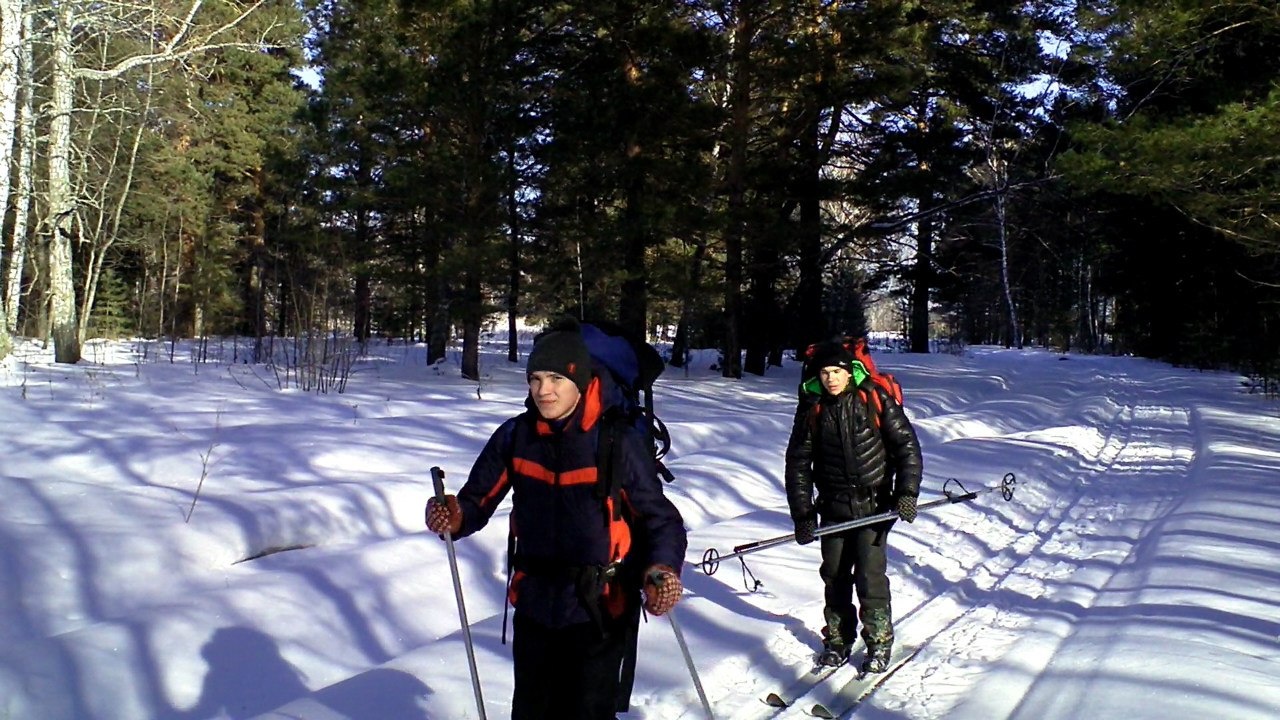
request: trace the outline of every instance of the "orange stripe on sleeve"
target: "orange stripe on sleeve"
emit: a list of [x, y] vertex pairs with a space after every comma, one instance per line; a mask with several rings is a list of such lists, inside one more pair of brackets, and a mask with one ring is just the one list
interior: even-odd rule
[[480, 504], [482, 507], [493, 503], [504, 491], [509, 482], [508, 472], [504, 468], [493, 488], [481, 499]]

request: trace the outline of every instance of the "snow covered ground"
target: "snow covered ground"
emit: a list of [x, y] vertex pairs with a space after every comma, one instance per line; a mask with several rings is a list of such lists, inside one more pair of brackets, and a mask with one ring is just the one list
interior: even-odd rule
[[[231, 362], [191, 363], [189, 349], [124, 343], [89, 346], [78, 366], [54, 366], [48, 353], [24, 344], [0, 368], [0, 718], [30, 720], [254, 718], [446, 719], [478, 717], [444, 543], [422, 529], [431, 466], [442, 466], [455, 490], [495, 425], [522, 408], [525, 377], [497, 344], [485, 351], [483, 384], [459, 380], [456, 362], [425, 368], [420, 347], [381, 347], [356, 365], [344, 394], [282, 390], [271, 369]], [[962, 355], [883, 355], [880, 364], [900, 377], [925, 453], [924, 501], [938, 498], [948, 477], [977, 491], [1014, 472], [1019, 485], [1010, 503], [996, 493], [931, 510], [891, 535], [890, 568], [899, 638], [921, 650], [857, 709], [858, 718], [1275, 718], [1280, 710], [1280, 404], [1245, 392], [1237, 375], [1186, 370], [1140, 359], [971, 348]], [[782, 455], [792, 415], [797, 365], [737, 381], [723, 380], [702, 361], [689, 372], [671, 368], [659, 383], [656, 402], [675, 439], [668, 463], [679, 479], [667, 488], [691, 530], [685, 598], [675, 612], [717, 719], [799, 717], [816, 694], [779, 713], [760, 701], [770, 691], [795, 699], [810, 672], [821, 623], [817, 548], [786, 545], [745, 557], [758, 589], [735, 559], [709, 577], [697, 565], [705, 552], [791, 532], [782, 493]], [[488, 717], [509, 715], [510, 647], [502, 645], [505, 518], [456, 546]], [[669, 621], [652, 618], [643, 628], [632, 719], [700, 718], [704, 715]]]

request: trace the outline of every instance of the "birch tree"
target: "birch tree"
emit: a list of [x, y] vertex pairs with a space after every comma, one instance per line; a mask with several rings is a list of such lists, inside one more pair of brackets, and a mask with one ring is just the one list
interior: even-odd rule
[[[264, 50], [278, 45], [277, 25], [268, 23], [250, 37], [240, 32], [249, 18], [269, 4], [266, 0], [244, 2], [237, 0], [191, 0], [176, 6], [156, 0], [146, 5], [78, 0], [52, 0], [50, 9], [51, 33], [50, 119], [48, 137], [48, 212], [42, 224], [48, 245], [49, 291], [52, 336], [56, 362], [77, 363], [81, 355], [81, 340], [75, 292], [73, 245], [80, 233], [77, 200], [72, 190], [71, 166], [74, 95], [77, 81], [118, 79], [136, 68], [153, 66], [163, 68], [201, 53], [222, 49]], [[152, 52], [142, 52], [117, 59], [111, 64], [78, 65], [77, 42], [91, 36], [108, 42], [113, 35], [141, 34], [167, 40]]]
[[[16, 331], [24, 268], [27, 254], [28, 230], [34, 183], [34, 163], [36, 140], [35, 130], [34, 87], [32, 61], [32, 13], [23, 13], [18, 85], [23, 89], [18, 110], [18, 150], [16, 187], [8, 271], [4, 286], [5, 292], [0, 312], [5, 322], [0, 327], [0, 337], [6, 337]], [[8, 176], [9, 166], [5, 165], [0, 171]]]
[[[19, 87], [18, 83], [22, 40], [22, 27], [23, 5], [22, 0], [0, 0], [0, 220], [6, 216], [11, 186], [11, 169], [16, 129]], [[0, 303], [0, 360], [9, 354], [11, 344], [5, 306]], [[0, 267], [3, 267], [3, 243], [0, 243]]]

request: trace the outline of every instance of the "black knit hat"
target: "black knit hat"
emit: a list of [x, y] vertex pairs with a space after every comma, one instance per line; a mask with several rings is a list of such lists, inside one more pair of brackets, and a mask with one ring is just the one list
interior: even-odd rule
[[534, 346], [528, 357], [527, 367], [526, 371], [528, 375], [538, 371], [550, 371], [571, 379], [581, 392], [585, 393], [592, 377], [590, 354], [584, 341], [578, 324], [574, 321], [560, 321], [535, 338]]
[[808, 366], [815, 373], [822, 368], [832, 366], [841, 368], [852, 373], [852, 364], [855, 358], [852, 353], [843, 343], [835, 341], [825, 341], [814, 346], [813, 352], [808, 361]]

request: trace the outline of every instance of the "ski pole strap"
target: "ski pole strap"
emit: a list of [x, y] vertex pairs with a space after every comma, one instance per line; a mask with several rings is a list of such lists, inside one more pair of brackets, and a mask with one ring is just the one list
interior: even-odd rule
[[[1011, 472], [1006, 473], [999, 484], [969, 492], [958, 479], [949, 478], [944, 482], [943, 497], [917, 505], [917, 513], [941, 505], [967, 502], [987, 493], [998, 491], [1006, 501], [1012, 500], [1017, 477]], [[795, 541], [795, 534], [790, 534], [748, 543], [734, 547], [731, 553], [722, 556], [714, 547], [705, 551], [700, 568], [708, 575], [714, 574], [721, 561], [737, 558], [756, 552]], [[897, 519], [899, 515], [895, 509], [879, 514], [822, 527], [813, 536], [820, 537]]]

